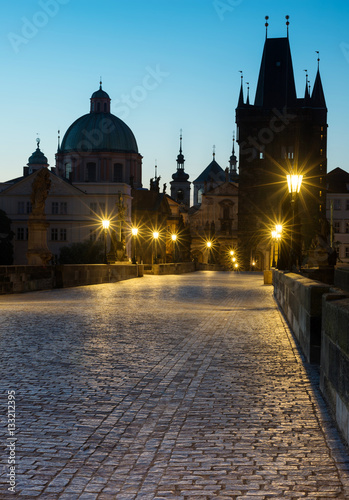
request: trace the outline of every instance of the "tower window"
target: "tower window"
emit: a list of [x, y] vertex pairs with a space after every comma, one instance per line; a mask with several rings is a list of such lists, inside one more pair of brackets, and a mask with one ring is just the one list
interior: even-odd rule
[[115, 163], [117, 164], [114, 164], [113, 175], [113, 182], [123, 182], [123, 165], [119, 163]]
[[97, 112], [100, 112], [100, 104], [98, 101], [97, 106]]
[[94, 163], [90, 162], [92, 163], [87, 163], [87, 180], [88, 182], [92, 182], [96, 181], [96, 163]]
[[104, 103], [104, 112], [107, 112], [107, 103]]

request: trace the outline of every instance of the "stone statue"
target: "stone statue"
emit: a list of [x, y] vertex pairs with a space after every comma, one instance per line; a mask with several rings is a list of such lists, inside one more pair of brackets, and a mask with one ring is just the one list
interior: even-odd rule
[[45, 203], [51, 186], [51, 182], [49, 172], [46, 168], [42, 168], [38, 173], [35, 178], [32, 184], [31, 202], [32, 206], [32, 215], [45, 215]]

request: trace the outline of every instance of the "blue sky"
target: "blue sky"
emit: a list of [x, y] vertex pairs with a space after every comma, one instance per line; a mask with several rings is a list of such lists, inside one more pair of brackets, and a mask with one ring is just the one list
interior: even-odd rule
[[0, 83], [2, 152], [0, 162], [0, 182], [19, 176], [31, 153], [35, 150], [37, 133], [41, 140], [41, 147], [52, 167], [57, 146], [57, 129], [63, 135], [73, 121], [89, 111], [89, 98], [98, 89], [100, 76], [112, 100], [112, 112], [125, 121], [134, 132], [143, 161], [143, 186], [148, 187], [157, 161], [161, 183], [169, 183], [175, 170], [179, 144], [179, 132], [182, 128], [186, 171], [192, 182], [212, 160], [212, 146], [216, 145], [216, 160], [224, 168], [228, 165], [235, 125], [235, 112], [240, 86], [240, 69], [244, 74], [244, 82], [249, 82], [252, 102], [254, 97], [265, 36], [264, 17], [269, 14], [268, 37], [286, 36], [285, 15], [290, 15], [290, 41], [298, 97], [304, 94], [306, 68], [312, 85], [318, 68], [316, 50], [320, 51], [320, 68], [328, 109], [328, 171], [338, 166], [349, 171], [349, 162], [347, 153], [349, 104], [348, 90], [349, 72], [349, 0], [335, 0], [321, 3], [313, 0], [106, 0], [18, 0], [6, 3], [0, 23], [2, 77]]

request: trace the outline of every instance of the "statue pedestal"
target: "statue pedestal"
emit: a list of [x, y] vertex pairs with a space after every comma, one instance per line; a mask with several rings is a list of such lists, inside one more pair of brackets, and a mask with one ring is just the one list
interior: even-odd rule
[[47, 244], [47, 229], [49, 225], [46, 221], [42, 216], [30, 215], [28, 222], [28, 249], [27, 253], [28, 265], [38, 265], [43, 266], [47, 265], [52, 258], [52, 254], [49, 250]]

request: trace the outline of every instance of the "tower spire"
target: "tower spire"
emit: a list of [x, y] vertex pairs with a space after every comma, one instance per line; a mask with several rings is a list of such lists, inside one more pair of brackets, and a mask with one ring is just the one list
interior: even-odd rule
[[309, 89], [308, 72], [308, 70], [306, 69], [304, 70], [306, 74], [306, 80], [305, 93], [304, 98], [306, 101], [310, 98]]
[[248, 105], [250, 104], [249, 99], [249, 91], [250, 87], [249, 86], [249, 82], [246, 82], [247, 88], [247, 95], [246, 104]]
[[183, 170], [184, 172], [184, 163], [185, 161], [184, 156], [182, 153], [182, 128], [180, 131], [180, 146], [179, 153], [177, 157], [177, 171], [179, 170]]
[[238, 102], [238, 107], [240, 107], [244, 105], [243, 90], [243, 73], [240, 69], [241, 78], [241, 82], [240, 91]]
[[267, 38], [268, 28], [269, 24], [268, 22], [269, 16], [265, 16], [265, 20], [266, 20], [265, 24], [266, 30], [266, 40]]

